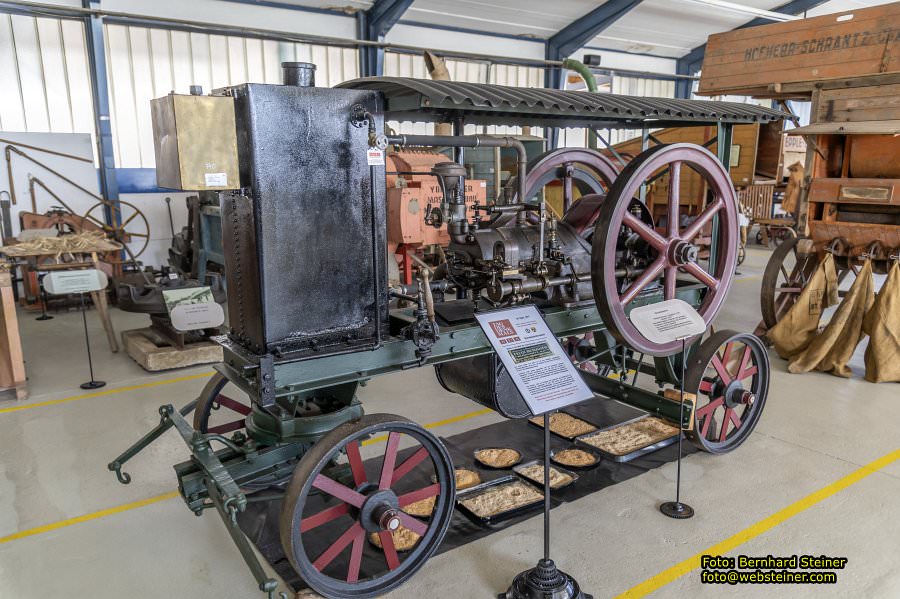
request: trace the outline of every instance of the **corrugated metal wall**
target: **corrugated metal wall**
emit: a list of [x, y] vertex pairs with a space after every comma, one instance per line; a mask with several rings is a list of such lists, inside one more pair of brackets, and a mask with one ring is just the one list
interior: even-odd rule
[[246, 82], [263, 83], [281, 83], [280, 62], [287, 60], [314, 62], [317, 66], [317, 86], [331, 86], [358, 76], [358, 54], [355, 49], [313, 45], [115, 25], [108, 25], [105, 30], [107, 48], [112, 124], [115, 142], [117, 167], [154, 167], [154, 156], [149, 105], [151, 99], [171, 92], [187, 93], [191, 84], [201, 85], [205, 91]]
[[83, 26], [81, 22], [0, 14], [0, 130], [29, 132], [88, 133], [94, 130], [91, 93]]
[[[358, 52], [354, 49], [319, 46], [119, 25], [106, 25], [105, 32], [116, 165], [120, 167], [154, 167], [149, 101], [173, 90], [185, 94], [193, 83], [207, 90], [244, 82], [280, 82], [280, 62], [287, 59], [317, 63], [317, 85], [328, 87], [359, 76]], [[81, 22], [0, 14], [0, 71], [3, 83], [0, 99], [0, 130], [44, 132], [93, 132], [93, 117], [84, 32]], [[529, 87], [543, 87], [543, 69], [533, 67], [494, 65], [483, 62], [447, 60], [452, 80]], [[674, 97], [674, 82], [613, 76], [611, 91], [628, 95]], [[422, 56], [389, 52], [385, 54], [385, 75], [428, 78]], [[580, 147], [587, 145], [585, 129], [565, 129], [560, 136], [561, 146]], [[431, 133], [431, 125], [393, 122], [391, 126], [405, 133]], [[519, 127], [489, 127], [483, 132], [470, 125], [465, 133], [520, 134]], [[638, 132], [612, 132], [611, 137], [614, 142], [634, 137]], [[534, 129], [531, 134], [542, 135], [541, 129]]]

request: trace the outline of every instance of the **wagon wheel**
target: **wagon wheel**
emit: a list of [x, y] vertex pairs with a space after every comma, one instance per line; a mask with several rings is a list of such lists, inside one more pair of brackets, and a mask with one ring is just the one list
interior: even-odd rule
[[[447, 450], [437, 438], [420, 426], [400, 416], [383, 414], [366, 416], [357, 421], [346, 423], [330, 431], [305, 454], [296, 468], [284, 498], [280, 522], [282, 546], [292, 565], [312, 589], [326, 597], [359, 598], [380, 596], [400, 586], [420, 569], [440, 545], [452, 518], [455, 493], [454, 467]], [[360, 442], [369, 437], [387, 435], [383, 458], [364, 463], [360, 455]], [[400, 526], [421, 536], [409, 552], [398, 551], [391, 533]], [[404, 506], [435, 497], [432, 515], [427, 522], [402, 512]], [[413, 445], [407, 458], [399, 460], [400, 442]], [[366, 541], [373, 534], [379, 538], [381, 549]]]
[[[708, 326], [712, 322], [722, 305], [733, 280], [739, 239], [737, 221], [737, 199], [727, 171], [710, 151], [692, 144], [681, 143], [654, 147], [644, 152], [628, 164], [613, 184], [606, 201], [602, 203], [593, 241], [591, 274], [595, 300], [600, 313], [609, 330], [619, 341], [636, 350], [654, 356], [669, 355], [678, 351], [682, 343], [654, 344], [645, 339], [628, 320], [628, 305], [642, 293], [652, 290], [658, 279], [663, 278], [662, 295], [665, 299], [675, 298], [677, 273], [687, 274], [705, 287], [698, 311]], [[655, 174], [667, 168], [669, 173], [668, 213], [666, 231], [662, 234], [632, 211], [633, 202], [641, 186], [651, 180]], [[680, 228], [680, 181], [683, 167], [691, 168], [705, 180], [712, 198], [693, 222], [684, 228]], [[698, 263], [699, 249], [695, 242], [707, 226], [711, 227], [720, 248], [715, 262], [708, 271]], [[640, 273], [621, 274], [620, 257], [630, 249], [644, 245], [649, 261]]]
[[224, 394], [223, 391], [229, 381], [223, 374], [216, 373], [208, 382], [200, 394], [194, 413], [193, 425], [194, 429], [202, 433], [222, 434], [223, 435], [237, 431], [246, 431], [246, 416], [252, 412], [249, 399], [241, 392]]
[[[556, 181], [561, 183], [563, 190], [563, 212], [567, 212], [573, 205], [577, 205], [576, 190], [581, 197], [591, 194], [605, 194], [619, 173], [619, 167], [608, 158], [595, 150], [576, 148], [563, 148], [541, 154], [529, 162], [526, 177], [526, 197], [523, 201], [515, 195], [517, 190], [517, 178], [510, 178], [505, 187], [513, 192], [509, 200], [511, 203], [526, 202], [532, 203], [547, 185]], [[491, 226], [501, 226], [515, 218], [515, 214], [503, 214], [491, 221]]]
[[714, 334], [700, 345], [689, 361], [689, 367], [685, 375], [685, 390], [697, 396], [694, 427], [685, 434], [696, 446], [705, 451], [716, 454], [726, 453], [735, 449], [747, 439], [759, 421], [767, 396], [769, 381], [769, 363], [766, 348], [758, 338], [751, 334], [722, 330]]
[[794, 238], [779, 245], [773, 252], [766, 266], [761, 284], [761, 311], [766, 328], [773, 328], [795, 303], [801, 292], [816, 271], [819, 261], [815, 251], [801, 255], [797, 248], [800, 239]]
[[[124, 260], [116, 253], [109, 253], [103, 261], [112, 264], [119, 264], [130, 261], [134, 262], [147, 248], [150, 238], [150, 227], [147, 218], [139, 208], [130, 202], [122, 201], [112, 202], [103, 200], [91, 206], [84, 217], [98, 225], [107, 236], [123, 245], [129, 256], [129, 260]], [[109, 209], [113, 216], [113, 225], [107, 224], [103, 213], [104, 209]], [[128, 245], [134, 237], [141, 240], [139, 249], [135, 252]]]

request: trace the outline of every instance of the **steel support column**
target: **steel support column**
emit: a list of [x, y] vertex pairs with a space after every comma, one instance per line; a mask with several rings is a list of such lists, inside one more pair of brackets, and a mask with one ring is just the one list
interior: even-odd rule
[[[107, 77], [105, 47], [102, 17], [94, 15], [84, 18], [95, 123], [95, 132], [99, 165], [99, 173], [100, 195], [109, 201], [117, 204], [119, 197], [115, 168], [115, 161], [110, 116], [109, 91]], [[119, 224], [121, 220], [121, 211], [107, 208], [104, 213], [108, 224]], [[99, 2], [83, 0], [82, 4], [84, 8], [99, 9]]]
[[[362, 40], [369, 41], [383, 41], [388, 32], [401, 18], [406, 11], [412, 4], [414, 0], [375, 0], [374, 4], [366, 11], [357, 11], [357, 37]], [[382, 76], [384, 69], [384, 49], [379, 47], [360, 47], [360, 73], [362, 77], [375, 76]]]
[[[585, 46], [588, 42], [628, 13], [644, 0], [607, 0], [605, 3], [567, 26], [549, 38], [545, 46], [545, 59], [552, 61], [561, 61], [579, 49]], [[551, 89], [563, 89], [563, 69], [559, 67], [545, 68], [545, 87]], [[547, 128], [548, 149], [555, 149], [558, 145], [559, 130], [555, 128]]]

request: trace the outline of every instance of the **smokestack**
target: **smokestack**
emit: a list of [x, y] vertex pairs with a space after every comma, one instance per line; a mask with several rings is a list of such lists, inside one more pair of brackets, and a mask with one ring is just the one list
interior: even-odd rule
[[281, 65], [283, 73], [282, 77], [283, 79], [282, 83], [287, 86], [308, 87], [315, 87], [315, 77], [316, 65], [312, 63], [300, 62], [282, 62]]

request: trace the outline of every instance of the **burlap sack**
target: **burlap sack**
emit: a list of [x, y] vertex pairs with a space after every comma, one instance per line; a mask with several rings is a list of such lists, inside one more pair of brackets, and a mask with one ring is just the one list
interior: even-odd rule
[[900, 382], [900, 263], [895, 263], [863, 322], [863, 329], [871, 338], [865, 353], [866, 379], [872, 382]]
[[802, 184], [805, 173], [804, 167], [799, 161], [788, 167], [789, 173], [788, 183], [785, 191], [782, 203], [782, 209], [786, 212], [793, 215], [796, 211]]
[[863, 319], [874, 303], [874, 284], [871, 261], [867, 260], [843, 301], [826, 327], [816, 336], [805, 350], [792, 358], [788, 366], [788, 371], [792, 373], [803, 373], [815, 369], [848, 378], [853, 374], [848, 364], [857, 346], [865, 335], [863, 331]]
[[768, 330], [766, 337], [773, 344], [778, 355], [787, 360], [806, 349], [816, 335], [822, 311], [838, 302], [838, 281], [833, 256], [828, 253], [792, 307], [775, 326]]

